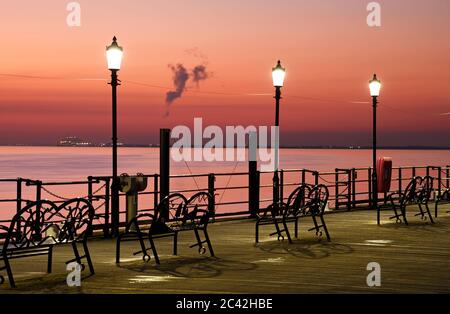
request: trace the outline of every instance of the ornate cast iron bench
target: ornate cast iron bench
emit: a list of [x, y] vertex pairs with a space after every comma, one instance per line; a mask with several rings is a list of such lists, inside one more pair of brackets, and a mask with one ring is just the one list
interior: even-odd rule
[[[52, 263], [53, 247], [56, 245], [67, 244], [71, 244], [75, 258], [66, 262], [66, 264], [76, 261], [85, 269], [81, 259], [86, 259], [91, 274], [94, 274], [94, 270], [87, 244], [87, 237], [91, 229], [94, 210], [90, 202], [84, 199], [79, 198], [66, 201], [58, 206], [53, 202], [45, 200], [29, 203], [14, 216], [9, 226], [0, 226], [0, 229], [7, 232], [4, 242], [0, 246], [0, 262], [3, 262], [4, 266], [0, 266], [0, 270], [6, 270], [11, 288], [16, 287], [10, 263], [10, 259], [15, 259], [43, 255], [48, 255], [47, 269], [47, 273], [52, 273]], [[84, 255], [81, 256], [77, 246], [78, 242], [83, 245]], [[0, 283], [4, 283], [4, 277], [0, 275]]]
[[[127, 224], [125, 229], [125, 233], [119, 235], [117, 239], [116, 252], [116, 263], [120, 263], [120, 246], [122, 241], [129, 241], [138, 240], [141, 249], [132, 255], [142, 254], [143, 261], [149, 262], [151, 256], [147, 253], [151, 248], [156, 263], [160, 265], [160, 262], [154, 241], [154, 239], [169, 237], [173, 237], [173, 255], [177, 255], [177, 251], [178, 233], [185, 231], [193, 231], [195, 235], [196, 241], [190, 248], [197, 247], [200, 254], [204, 254], [206, 250], [204, 246], [206, 242], [211, 256], [214, 256], [214, 251], [207, 230], [208, 223], [210, 219], [214, 214], [212, 194], [204, 192], [199, 192], [188, 199], [181, 194], [177, 193], [172, 194], [163, 199], [155, 209], [153, 214], [147, 213], [138, 215]], [[144, 239], [148, 238], [150, 247], [146, 247]], [[200, 232], [203, 232], [204, 240], [201, 239]]]
[[408, 184], [404, 192], [395, 192], [388, 195], [388, 199], [394, 212], [394, 216], [390, 217], [390, 219], [396, 219], [396, 221], [401, 223], [403, 221], [408, 226], [408, 222], [406, 216], [406, 207], [409, 205], [417, 205], [419, 209], [419, 213], [415, 214], [415, 216], [421, 216], [421, 220], [427, 220], [427, 216], [431, 223], [434, 223], [428, 204], [430, 200], [433, 189], [433, 178], [429, 176], [422, 177], [416, 176]]
[[259, 227], [263, 225], [275, 225], [275, 232], [269, 234], [270, 236], [277, 235], [279, 241], [284, 239], [284, 232], [290, 244], [292, 240], [288, 227], [288, 223], [294, 222], [294, 236], [298, 239], [298, 224], [301, 217], [311, 216], [314, 224], [313, 228], [308, 229], [308, 231], [315, 230], [320, 239], [324, 231], [328, 241], [331, 241], [324, 217], [324, 213], [329, 196], [329, 192], [326, 186], [322, 185], [318, 185], [311, 188], [309, 185], [303, 184], [295, 189], [289, 196], [286, 203], [282, 202], [276, 209], [273, 203], [262, 212], [258, 214], [255, 227], [255, 242], [259, 243]]

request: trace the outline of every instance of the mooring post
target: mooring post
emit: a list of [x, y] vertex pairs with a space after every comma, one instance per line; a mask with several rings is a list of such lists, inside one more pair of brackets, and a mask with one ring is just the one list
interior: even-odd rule
[[249, 200], [249, 208], [250, 216], [252, 217], [256, 217], [257, 207], [259, 205], [257, 202], [257, 197], [259, 186], [256, 182], [257, 165], [257, 161], [252, 161], [250, 160], [248, 164], [249, 169], [248, 176], [249, 174], [248, 181], [249, 187], [248, 192], [249, 192], [248, 196]]
[[[16, 195], [16, 213], [20, 212], [22, 208], [22, 178], [18, 177], [20, 178], [17, 178]], [[21, 222], [19, 219], [17, 222], [17, 229], [20, 234], [21, 231]]]
[[111, 226], [110, 215], [110, 197], [111, 199], [110, 190], [110, 184], [111, 178], [107, 177], [105, 180], [105, 206], [104, 204], [105, 209], [105, 213], [104, 236], [105, 238], [109, 238], [112, 232]]
[[22, 208], [22, 178], [18, 177], [16, 183], [17, 181], [16, 192], [16, 213], [20, 212], [20, 211]]
[[255, 218], [259, 209], [259, 173], [257, 169], [258, 168], [257, 161], [257, 136], [256, 132], [249, 132], [249, 157], [248, 168], [249, 166], [248, 175], [248, 201], [250, 217]]
[[212, 197], [212, 199], [209, 205], [210, 206], [208, 209], [210, 213], [214, 216], [215, 212], [215, 175], [214, 173], [210, 173], [208, 176], [208, 192]]
[[[170, 187], [169, 183], [170, 181], [170, 135], [171, 129], [161, 129], [160, 132], [160, 201], [162, 201], [165, 197], [169, 195]], [[163, 217], [168, 218], [169, 213], [167, 207], [163, 213]]]
[[40, 224], [41, 220], [41, 202], [40, 204], [42, 197], [42, 181], [37, 180], [39, 181], [35, 181], [36, 185], [36, 203], [37, 201], [36, 210], [36, 217], [35, 232], [33, 236], [34, 240], [40, 241], [42, 238], [40, 232], [40, 228], [41, 228]]
[[158, 194], [159, 184], [158, 180], [159, 176], [158, 174], [154, 174], [153, 178], [154, 182], [153, 193], [154, 200], [153, 198], [154, 208], [155, 210], [159, 202], [158, 201]]

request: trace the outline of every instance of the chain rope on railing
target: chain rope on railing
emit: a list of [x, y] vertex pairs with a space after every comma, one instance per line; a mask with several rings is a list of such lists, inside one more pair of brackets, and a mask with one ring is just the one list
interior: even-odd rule
[[198, 190], [200, 191], [200, 188], [190, 168], [186, 160], [184, 160], [184, 162], [194, 182]]
[[[335, 181], [330, 181], [326, 179], [321, 175], [319, 173], [318, 178], [319, 178], [325, 182], [325, 183], [332, 184], [336, 184], [336, 183]], [[340, 184], [341, 186], [346, 185], [344, 186], [348, 186], [348, 182], [346, 182], [338, 181], [337, 183]]]
[[348, 191], [349, 188], [347, 184], [345, 188], [345, 189], [338, 194], [339, 196], [344, 195], [344, 193]]
[[[67, 198], [57, 194], [49, 190], [43, 186], [41, 184], [41, 189], [50, 195], [56, 198], [64, 201], [69, 200], [72, 198]], [[104, 188], [106, 185], [106, 183], [90, 194], [93, 195], [94, 195]], [[87, 195], [82, 197], [80, 198], [87, 198], [91, 195]]]
[[239, 163], [239, 161], [237, 161], [234, 166], [233, 170], [229, 177], [226, 185], [225, 188], [222, 193], [220, 197], [219, 202], [218, 202], [216, 206], [216, 210], [217, 210], [219, 205], [218, 204], [220, 204], [229, 185], [231, 181], [231, 179], [236, 170], [237, 167]]

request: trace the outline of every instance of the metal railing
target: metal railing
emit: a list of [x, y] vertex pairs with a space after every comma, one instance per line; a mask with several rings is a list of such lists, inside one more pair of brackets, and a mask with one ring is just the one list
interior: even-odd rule
[[[193, 194], [200, 191], [207, 191], [214, 196], [214, 206], [216, 213], [216, 219], [227, 217], [251, 217], [261, 208], [268, 206], [272, 201], [272, 180], [273, 172], [251, 171], [235, 173], [217, 173], [174, 175], [170, 176], [171, 193], [176, 192], [187, 194]], [[15, 197], [0, 199], [0, 203], [11, 203], [15, 208], [15, 212], [19, 211], [27, 202], [44, 199], [49, 199], [56, 202], [62, 202], [73, 197], [84, 197], [93, 203], [95, 210], [94, 230], [101, 230], [105, 236], [109, 236], [111, 232], [111, 188], [112, 178], [108, 176], [89, 176], [87, 180], [63, 182], [46, 182], [24, 178], [8, 179], [0, 179], [0, 183], [15, 184]], [[280, 200], [286, 200], [293, 189], [300, 184], [323, 184], [327, 186], [330, 192], [329, 207], [334, 210], [350, 210], [359, 207], [371, 207], [371, 187], [370, 180], [372, 173], [372, 168], [367, 168], [336, 169], [330, 172], [322, 172], [305, 169], [280, 169]], [[415, 175], [431, 175], [435, 180], [436, 197], [440, 197], [443, 190], [450, 188], [450, 166], [413, 166], [409, 167], [394, 167], [392, 171], [391, 191], [401, 191]], [[138, 193], [140, 199], [138, 212], [152, 211], [159, 202], [159, 174], [148, 174], [144, 175], [152, 184], [148, 184], [147, 189]], [[119, 218], [121, 227], [125, 224], [125, 193], [119, 193], [120, 207]], [[76, 194], [71, 196], [61, 194], [67, 192], [67, 186], [72, 187]], [[388, 192], [378, 198], [381, 204], [386, 203]], [[249, 182], [256, 184], [256, 188], [250, 188]], [[58, 188], [65, 190], [61, 193], [54, 190]], [[10, 220], [2, 220], [3, 224]], [[238, 180], [237, 184], [231, 183]]]

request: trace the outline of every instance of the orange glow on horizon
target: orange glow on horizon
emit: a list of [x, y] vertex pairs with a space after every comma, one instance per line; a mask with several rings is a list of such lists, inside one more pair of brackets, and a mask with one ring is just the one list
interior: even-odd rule
[[[269, 4], [251, 0], [243, 1], [93, 1], [81, 0], [81, 27], [66, 26], [66, 1], [43, 0], [36, 2], [21, 0], [2, 5], [0, 13], [1, 28], [10, 30], [2, 35], [2, 52], [0, 78], [1, 144], [24, 143], [52, 143], [66, 135], [79, 135], [95, 142], [107, 141], [110, 136], [110, 101], [109, 74], [106, 64], [105, 49], [115, 34], [124, 50], [124, 57], [119, 77], [122, 81], [119, 91], [119, 132], [121, 141], [133, 143], [154, 143], [158, 136], [158, 128], [182, 124], [191, 125], [194, 117], [203, 117], [207, 124], [228, 125], [272, 125], [274, 112], [271, 70], [279, 58], [288, 72], [282, 92], [281, 116], [281, 135], [286, 134], [285, 141], [295, 145], [344, 143], [365, 145], [371, 140], [361, 135], [370, 134], [371, 108], [367, 83], [375, 71], [383, 84], [380, 99], [380, 144], [450, 145], [450, 138], [442, 144], [442, 137], [432, 137], [450, 132], [449, 116], [440, 114], [450, 111], [450, 32], [449, 21], [450, 3], [445, 1], [380, 1], [383, 9], [382, 28], [369, 28], [365, 22], [367, 14], [365, 1], [280, 1]], [[181, 63], [189, 70], [200, 63], [205, 65], [211, 76], [198, 84], [188, 81], [185, 93], [171, 105], [169, 117], [163, 118], [166, 111], [165, 95], [172, 87], [172, 74], [167, 65]]]

